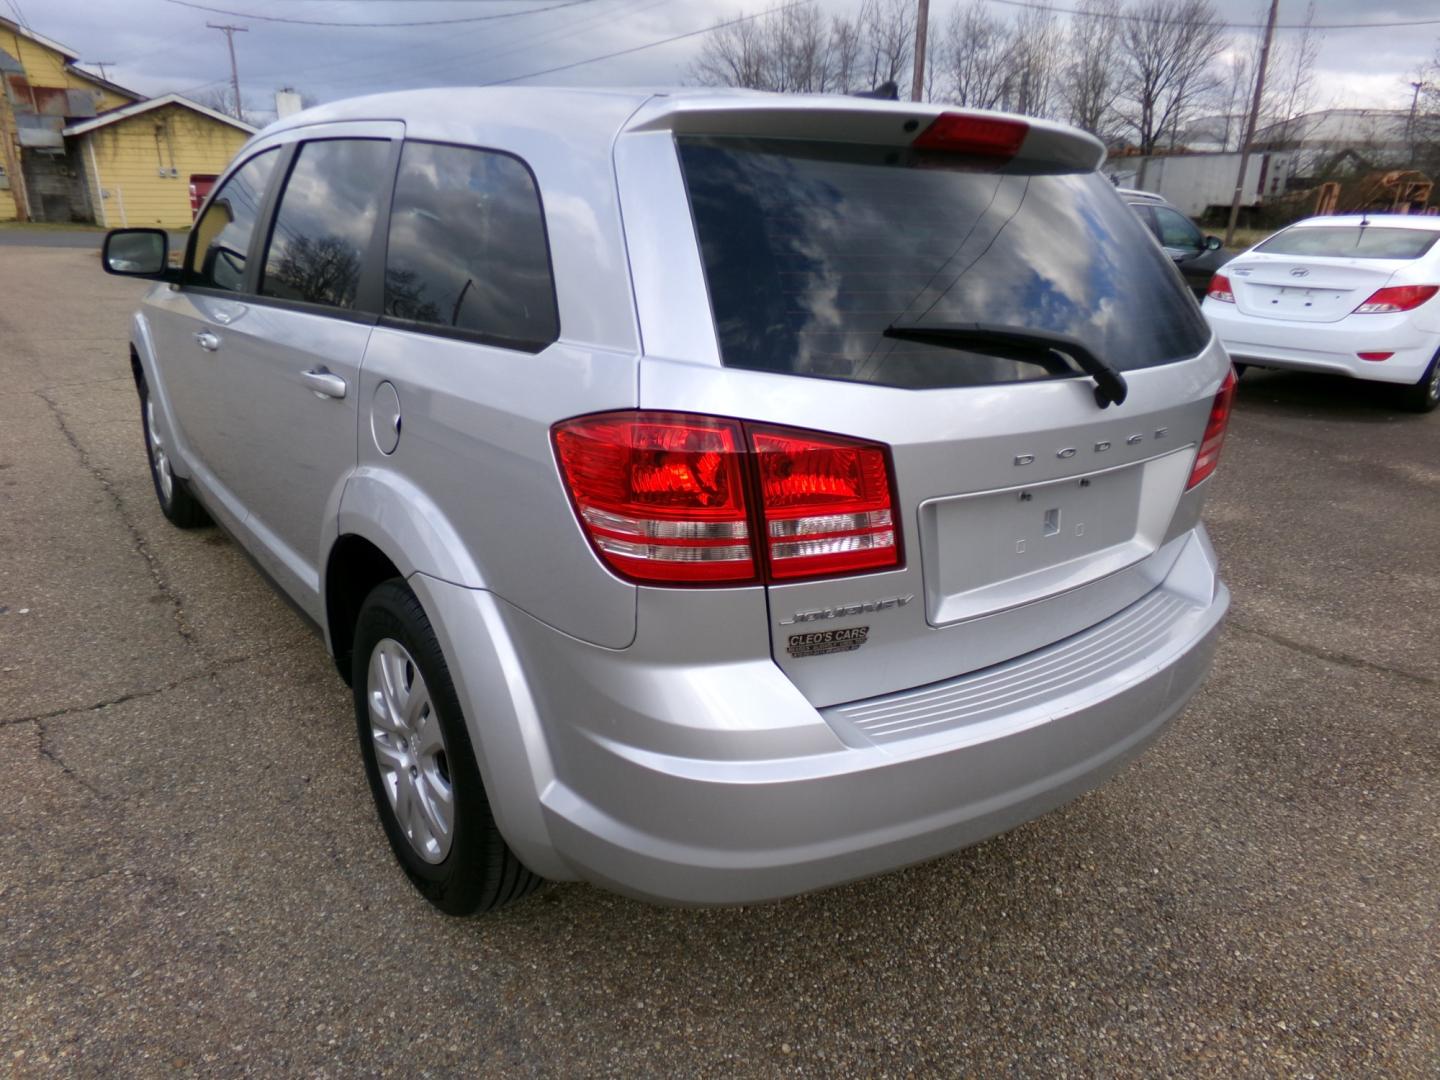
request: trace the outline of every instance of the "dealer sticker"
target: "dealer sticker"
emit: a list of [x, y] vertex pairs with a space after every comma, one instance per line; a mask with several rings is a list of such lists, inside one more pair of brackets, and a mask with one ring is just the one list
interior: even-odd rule
[[789, 636], [786, 652], [793, 658], [802, 658], [856, 650], [867, 642], [869, 626], [862, 626], [795, 634]]

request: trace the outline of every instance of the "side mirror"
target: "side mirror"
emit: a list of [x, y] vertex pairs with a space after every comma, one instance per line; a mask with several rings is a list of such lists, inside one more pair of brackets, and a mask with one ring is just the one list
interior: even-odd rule
[[102, 263], [106, 272], [118, 275], [172, 281], [175, 277], [168, 265], [169, 236], [165, 230], [148, 228], [127, 228], [108, 231], [102, 247]]
[[1223, 245], [1223, 241], [1219, 237], [1212, 235], [1207, 235], [1204, 240], [1204, 250], [1209, 251], [1217, 251], [1221, 249]]

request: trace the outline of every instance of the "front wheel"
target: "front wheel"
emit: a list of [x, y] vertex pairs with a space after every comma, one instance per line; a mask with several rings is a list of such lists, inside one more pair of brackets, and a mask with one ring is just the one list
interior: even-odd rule
[[1400, 388], [1400, 404], [1407, 410], [1421, 413], [1433, 411], [1440, 403], [1440, 352], [1437, 352], [1419, 381], [1414, 385]]
[[419, 601], [401, 578], [380, 583], [367, 597], [357, 623], [353, 653], [352, 686], [361, 751], [376, 807], [394, 854], [416, 888], [439, 909], [453, 915], [470, 915], [498, 908], [531, 892], [541, 881], [509, 850], [494, 821], [459, 702], [436, 636]]
[[155, 403], [142, 376], [138, 387], [147, 455], [153, 486], [162, 512], [171, 523], [182, 529], [193, 529], [210, 524], [211, 520], [204, 508], [191, 492], [184, 480], [173, 473], [169, 449], [162, 438], [155, 422]]

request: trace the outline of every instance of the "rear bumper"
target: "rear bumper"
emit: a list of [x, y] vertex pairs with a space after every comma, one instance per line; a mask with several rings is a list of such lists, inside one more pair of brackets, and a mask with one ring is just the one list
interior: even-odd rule
[[[1257, 318], [1240, 314], [1234, 304], [1205, 300], [1202, 311], [1235, 362], [1267, 367], [1328, 373], [1381, 382], [1412, 385], [1419, 381], [1440, 345], [1440, 334], [1418, 328], [1410, 315], [1355, 315], [1333, 323], [1312, 323]], [[1393, 352], [1385, 361], [1361, 361], [1358, 352]]]
[[[425, 580], [422, 603], [438, 603], [454, 647], [452, 619], [480, 599], [508, 633], [521, 682], [511, 681], [504, 703], [467, 673], [460, 688], [499, 824], [521, 858], [547, 877], [580, 877], [647, 900], [700, 904], [759, 902], [851, 880], [944, 854], [1008, 829], [1094, 788], [1153, 739], [1190, 698], [1208, 670], [1228, 599], [1202, 531], [1194, 532], [1167, 580], [1148, 597], [1091, 630], [1014, 661], [917, 690], [816, 712], [768, 659], [731, 665], [715, 680], [699, 669], [646, 666], [643, 701], [676, 709], [675, 717], [638, 715], [624, 656], [584, 646], [586, 661], [574, 660], [575, 643], [486, 595]], [[641, 744], [635, 735], [672, 721], [686, 729], [706, 752], [662, 753]], [[515, 707], [517, 691], [523, 700], [515, 713], [532, 745], [516, 755], [517, 739], [494, 730]], [[759, 709], [761, 733], [744, 730], [743, 717]], [[898, 726], [885, 718], [898, 712], [909, 718]]]

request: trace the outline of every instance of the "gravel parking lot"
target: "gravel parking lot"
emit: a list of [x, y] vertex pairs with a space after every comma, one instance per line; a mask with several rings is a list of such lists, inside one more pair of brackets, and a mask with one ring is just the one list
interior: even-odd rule
[[140, 1074], [206, 1072], [871, 1075], [878, 1073], [1437, 1075], [1440, 1059], [1440, 418], [1402, 415], [1368, 385], [1260, 372], [1247, 376], [1208, 514], [1235, 602], [1213, 676], [1164, 740], [1108, 786], [1061, 811], [971, 850], [899, 873], [772, 906], [717, 910], [656, 909], [582, 885], [553, 886], [493, 918], [455, 922], [432, 911], [410, 888], [388, 852], [363, 781], [347, 696], [319, 642], [217, 530], [181, 533], [162, 520], [151, 491], [126, 355], [127, 319], [142, 286], [101, 275], [94, 252], [60, 248], [0, 248], [0, 895], [0, 1073]]

